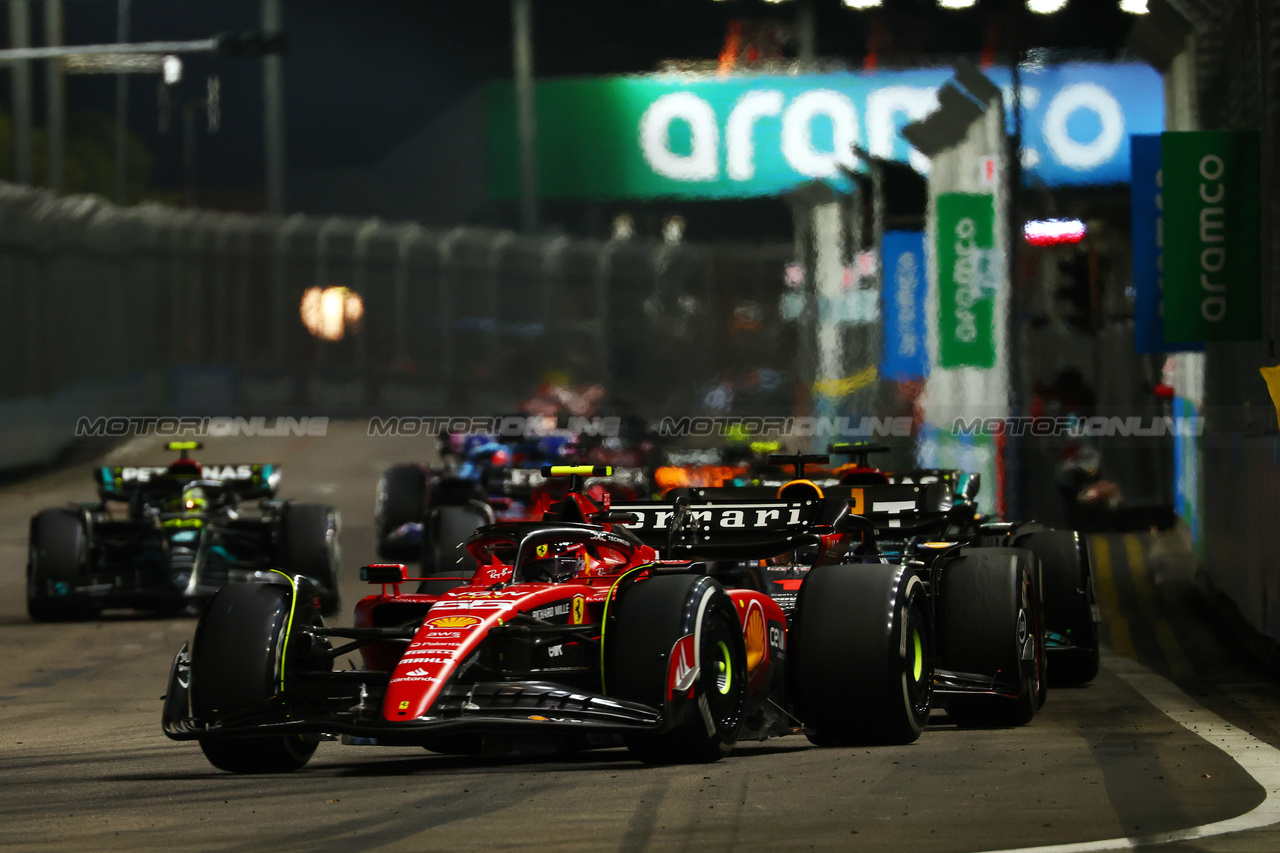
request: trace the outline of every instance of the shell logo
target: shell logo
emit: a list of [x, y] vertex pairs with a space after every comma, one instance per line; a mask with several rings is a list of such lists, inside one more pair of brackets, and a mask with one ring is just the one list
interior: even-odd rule
[[473, 616], [444, 616], [427, 620], [426, 624], [431, 627], [438, 628], [462, 628], [471, 627], [480, 623], [482, 620]]

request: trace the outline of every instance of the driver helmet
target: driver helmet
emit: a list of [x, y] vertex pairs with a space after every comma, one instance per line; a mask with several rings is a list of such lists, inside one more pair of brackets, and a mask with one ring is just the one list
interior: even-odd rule
[[580, 544], [552, 543], [545, 543], [536, 546], [533, 553], [527, 558], [521, 572], [523, 581], [533, 583], [564, 583], [580, 575], [586, 567], [586, 555], [584, 546]]
[[184, 488], [178, 501], [177, 511], [186, 514], [200, 514], [206, 511], [208, 504], [208, 500], [203, 488], [198, 486]]

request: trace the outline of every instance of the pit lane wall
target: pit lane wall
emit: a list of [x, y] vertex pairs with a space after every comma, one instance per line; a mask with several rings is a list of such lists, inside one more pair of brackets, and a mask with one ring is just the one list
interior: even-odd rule
[[[795, 324], [778, 317], [790, 244], [689, 245], [650, 241], [573, 239], [556, 235], [525, 236], [487, 228], [426, 229], [416, 224], [340, 218], [255, 216], [177, 209], [151, 204], [121, 209], [96, 196], [58, 197], [47, 191], [0, 183], [0, 391], [0, 470], [48, 463], [68, 444], [79, 417], [168, 415], [255, 416], [490, 415], [512, 411], [552, 372], [574, 384], [602, 384], [612, 398], [625, 389], [628, 404], [671, 415], [695, 410], [709, 390], [750, 369], [754, 415], [791, 412]], [[324, 307], [332, 297], [339, 307], [336, 317]]]

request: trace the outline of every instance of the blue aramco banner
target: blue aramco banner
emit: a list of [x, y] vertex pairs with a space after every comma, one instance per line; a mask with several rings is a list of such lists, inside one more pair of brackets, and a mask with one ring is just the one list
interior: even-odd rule
[[1151, 354], [1178, 351], [1203, 351], [1203, 345], [1197, 342], [1171, 342], [1166, 340], [1164, 317], [1162, 145], [1160, 134], [1132, 135], [1130, 142], [1131, 178], [1130, 186], [1133, 282], [1134, 286], [1134, 341], [1136, 354]]
[[1160, 353], [1165, 351], [1162, 309], [1162, 285], [1160, 269], [1160, 185], [1161, 142], [1158, 133], [1131, 136], [1131, 220], [1134, 293], [1134, 328], [1135, 352], [1142, 354]]
[[[776, 195], [815, 179], [838, 178], [841, 166], [860, 168], [851, 150], [854, 143], [883, 158], [909, 162], [919, 171], [928, 171], [929, 161], [902, 138], [900, 128], [937, 108], [937, 89], [953, 76], [952, 68], [939, 68], [785, 76], [661, 74], [541, 80], [535, 89], [540, 191], [549, 197], [607, 199], [674, 197], [711, 199]], [[1129, 179], [1129, 135], [1161, 133], [1164, 124], [1163, 89], [1159, 72], [1142, 63], [1072, 63], [1023, 68], [1020, 87], [1025, 175], [1029, 184], [1052, 186], [1126, 184]], [[510, 83], [494, 83], [486, 91], [487, 184], [490, 197], [516, 197], [518, 189], [514, 95]], [[1009, 69], [993, 68], [985, 73], [1012, 98]]]
[[927, 289], [923, 232], [889, 231], [883, 235], [882, 254], [884, 273], [882, 281], [884, 348], [880, 370], [882, 377], [891, 381], [902, 382], [924, 379], [928, 372], [928, 355], [925, 307]]

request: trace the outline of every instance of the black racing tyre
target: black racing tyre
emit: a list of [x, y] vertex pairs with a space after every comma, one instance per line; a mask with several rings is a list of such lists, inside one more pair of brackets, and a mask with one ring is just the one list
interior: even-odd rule
[[961, 727], [998, 727], [1023, 725], [1029, 722], [1046, 700], [1047, 672], [1043, 608], [1035, 556], [1026, 550], [1005, 548], [968, 548], [941, 566], [937, 583], [937, 641], [939, 668], [958, 674], [995, 679], [990, 693], [957, 693], [946, 696], [946, 707], [951, 720]]
[[1096, 604], [1089, 552], [1083, 539], [1078, 532], [1044, 529], [1020, 535], [1015, 542], [1017, 546], [1031, 551], [1040, 560], [1046, 631], [1048, 635], [1048, 673], [1051, 686], [1078, 686], [1092, 681], [1098, 674], [1100, 663], [1100, 646], [1098, 624], [1094, 620]]
[[[616, 618], [606, 627], [605, 648], [608, 695], [638, 702], [660, 709], [665, 725], [657, 734], [628, 736], [624, 741], [634, 756], [650, 764], [703, 763], [718, 760], [732, 750], [742, 726], [747, 696], [745, 647], [741, 623], [730, 598], [714, 579], [697, 575], [674, 575], [640, 580], [615, 602]], [[672, 667], [681, 664], [699, 667], [688, 691], [671, 690]], [[692, 637], [693, 659], [684, 648], [686, 637]]]
[[[437, 506], [429, 511], [424, 522], [422, 564], [424, 578], [438, 575], [444, 578], [472, 578], [477, 568], [477, 562], [462, 544], [474, 531], [492, 522], [489, 515], [477, 505]], [[423, 580], [417, 592], [429, 594], [442, 594], [467, 582], [461, 580]]]
[[84, 519], [80, 513], [70, 509], [53, 509], [40, 512], [32, 521], [30, 526], [27, 595], [27, 607], [30, 618], [35, 621], [53, 622], [92, 618], [100, 612], [99, 606], [89, 597], [74, 593], [75, 587], [83, 582], [88, 561], [89, 539]]
[[905, 566], [880, 564], [826, 566], [811, 570], [801, 586], [794, 625], [789, 634], [790, 682], [798, 714], [811, 741], [820, 746], [911, 743], [917, 740], [927, 723], [932, 703], [933, 659], [933, 628], [929, 615], [926, 589], [920, 578]]
[[423, 469], [415, 465], [407, 464], [393, 466], [384, 472], [378, 483], [375, 507], [375, 529], [377, 553], [382, 559], [398, 562], [410, 562], [419, 558], [419, 548], [415, 545], [405, 545], [389, 541], [390, 535], [403, 524], [422, 522], [425, 509], [426, 475]]
[[[236, 584], [220, 589], [210, 600], [197, 625], [191, 652], [191, 707], [197, 720], [213, 723], [235, 713], [250, 710], [287, 688], [288, 674], [284, 652], [294, 595], [289, 586], [272, 583]], [[286, 773], [304, 767], [316, 750], [317, 741], [296, 735], [285, 736], [205, 738], [199, 741], [203, 753], [213, 766], [232, 773]]]
[[301, 575], [312, 579], [318, 588], [322, 613], [327, 616], [336, 614], [340, 604], [338, 573], [340, 558], [338, 513], [333, 507], [315, 504], [287, 503], [284, 508], [282, 519], [282, 542], [281, 567], [288, 575]]

